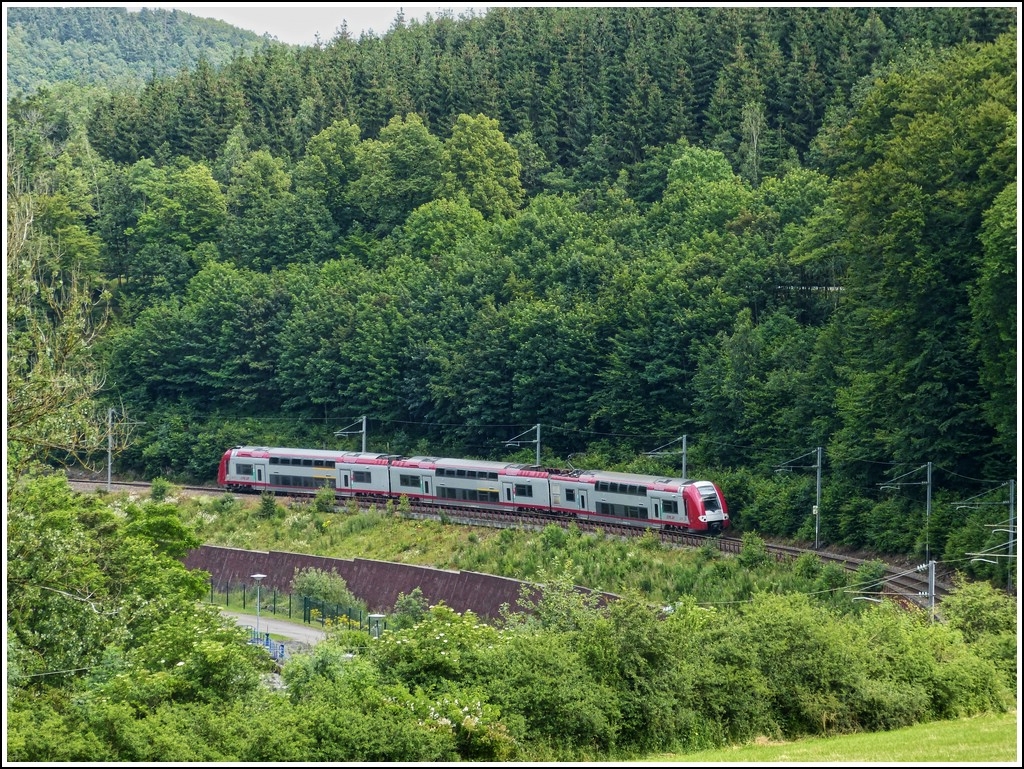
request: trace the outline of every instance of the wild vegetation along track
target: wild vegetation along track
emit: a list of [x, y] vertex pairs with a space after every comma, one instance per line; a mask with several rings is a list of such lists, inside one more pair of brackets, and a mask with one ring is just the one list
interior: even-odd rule
[[[541, 529], [551, 524], [566, 526], [574, 523], [584, 531], [601, 530], [607, 534], [624, 538], [642, 536], [646, 530], [632, 526], [582, 521], [544, 513], [512, 513], [468, 508], [457, 512], [431, 505], [414, 505], [410, 507], [410, 517], [427, 518], [469, 525], [504, 528], [511, 527]], [[880, 594], [925, 608], [931, 603], [927, 570], [920, 570], [886, 562], [886, 575], [881, 580]], [[866, 559], [833, 552], [765, 542], [766, 551], [778, 561], [794, 560], [805, 553], [812, 553], [823, 562], [837, 564], [850, 571], [855, 571], [865, 564], [879, 559]], [[702, 547], [709, 544], [724, 553], [740, 554], [743, 540], [735, 537], [720, 536], [714, 537], [681, 531], [660, 530], [661, 541], [670, 546]], [[125, 491], [147, 495], [151, 486], [148, 482], [111, 481], [111, 491]], [[223, 490], [215, 486], [175, 486], [176, 492], [187, 496], [224, 494]], [[106, 488], [105, 480], [68, 479], [74, 489], [81, 491], [94, 491]], [[935, 586], [935, 603], [949, 592], [950, 586], [936, 579]], [[370, 500], [360, 501], [360, 509], [368, 509], [376, 503]], [[309, 501], [309, 497], [298, 495], [295, 499]]]

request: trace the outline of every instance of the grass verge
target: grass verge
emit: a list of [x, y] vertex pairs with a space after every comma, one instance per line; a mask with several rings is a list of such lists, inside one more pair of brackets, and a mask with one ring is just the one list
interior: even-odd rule
[[887, 732], [846, 735], [828, 738], [810, 738], [784, 743], [755, 743], [742, 746], [688, 754], [659, 754], [646, 758], [644, 762], [666, 762], [695, 764], [716, 763], [808, 763], [827, 764], [857, 762], [868, 763], [913, 763], [927, 765], [938, 763], [993, 764], [1020, 765], [1020, 730], [1016, 710], [1003, 714], [989, 714], [925, 724]]

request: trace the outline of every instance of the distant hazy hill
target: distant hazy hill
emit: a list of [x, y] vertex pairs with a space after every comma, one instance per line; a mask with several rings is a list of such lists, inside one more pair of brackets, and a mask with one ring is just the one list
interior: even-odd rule
[[145, 9], [132, 13], [123, 8], [10, 7], [7, 14], [8, 37], [7, 64], [9, 94], [32, 92], [42, 86], [62, 82], [103, 85], [150, 78], [153, 74], [166, 74], [193, 67], [201, 55], [215, 66], [228, 61], [238, 50], [249, 50], [264, 43], [264, 38], [219, 21], [201, 18], [179, 11]]

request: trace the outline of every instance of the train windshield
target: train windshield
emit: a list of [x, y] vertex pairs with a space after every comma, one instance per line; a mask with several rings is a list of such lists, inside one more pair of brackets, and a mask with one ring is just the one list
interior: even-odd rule
[[719, 496], [713, 487], [709, 488], [706, 487], [701, 490], [701, 494], [704, 505], [707, 512], [722, 512]]

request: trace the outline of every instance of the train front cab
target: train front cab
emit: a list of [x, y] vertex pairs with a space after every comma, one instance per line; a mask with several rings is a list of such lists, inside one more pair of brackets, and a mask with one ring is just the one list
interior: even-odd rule
[[729, 517], [726, 503], [721, 491], [716, 484], [708, 481], [699, 481], [688, 485], [684, 492], [690, 529], [696, 531], [705, 531], [714, 535], [720, 534], [729, 524]]

